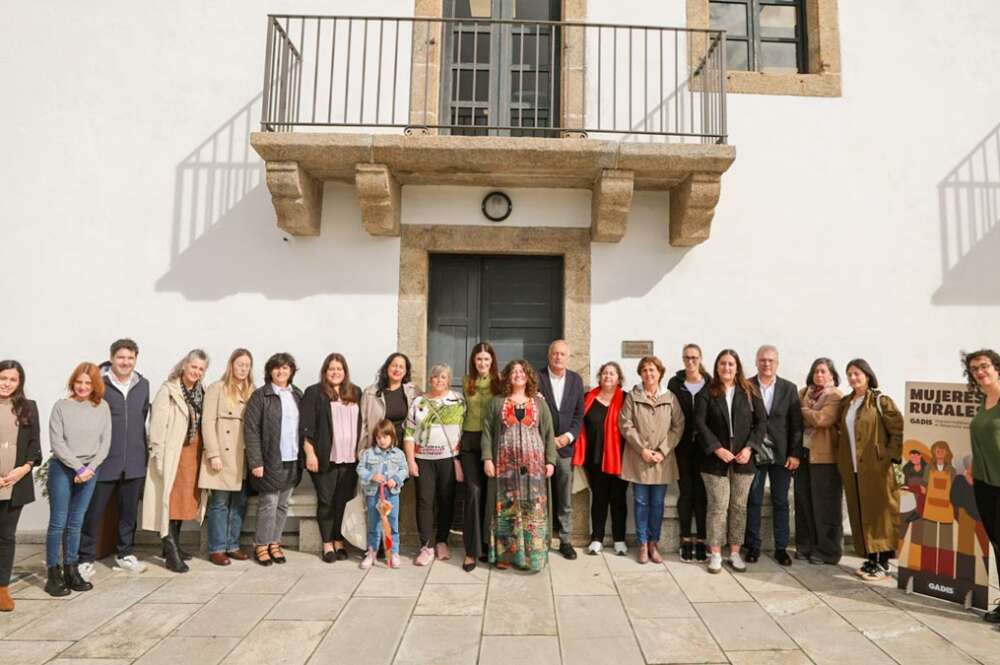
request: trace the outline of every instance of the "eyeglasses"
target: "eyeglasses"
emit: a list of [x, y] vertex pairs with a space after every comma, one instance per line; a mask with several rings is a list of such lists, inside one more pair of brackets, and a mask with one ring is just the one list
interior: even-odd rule
[[983, 364], [972, 365], [971, 364], [969, 368], [971, 372], [987, 371], [993, 367], [992, 363], [981, 363]]

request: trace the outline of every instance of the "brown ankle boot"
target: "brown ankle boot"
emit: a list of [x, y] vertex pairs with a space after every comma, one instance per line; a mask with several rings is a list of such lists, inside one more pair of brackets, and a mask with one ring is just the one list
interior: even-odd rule
[[15, 603], [10, 595], [7, 585], [0, 588], [0, 612], [9, 612], [15, 610]]

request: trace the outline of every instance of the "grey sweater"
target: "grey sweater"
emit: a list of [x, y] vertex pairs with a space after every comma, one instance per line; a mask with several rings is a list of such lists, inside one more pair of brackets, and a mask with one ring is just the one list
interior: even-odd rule
[[87, 466], [95, 470], [106, 458], [110, 448], [112, 427], [110, 410], [107, 403], [102, 400], [96, 407], [89, 401], [78, 401], [69, 397], [58, 401], [53, 407], [50, 418], [50, 446], [54, 457], [68, 467], [74, 470]]

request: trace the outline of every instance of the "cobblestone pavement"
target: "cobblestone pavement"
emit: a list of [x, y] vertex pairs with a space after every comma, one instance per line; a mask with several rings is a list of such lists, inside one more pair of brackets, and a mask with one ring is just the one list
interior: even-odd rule
[[418, 569], [406, 557], [401, 569], [360, 571], [356, 559], [326, 565], [315, 556], [287, 550], [288, 564], [264, 568], [248, 561], [221, 568], [197, 558], [186, 575], [170, 574], [152, 554], [140, 553], [152, 565], [138, 577], [99, 564], [92, 591], [54, 600], [44, 593], [41, 546], [20, 545], [15, 572], [23, 578], [12, 585], [17, 611], [0, 615], [0, 664], [225, 664], [312, 665], [338, 662], [483, 664], [672, 663], [797, 664], [884, 663], [951, 665], [980, 662], [1000, 665], [1000, 632], [983, 622], [978, 614], [937, 600], [901, 593], [892, 582], [869, 586], [852, 575], [858, 560], [847, 558], [842, 566], [812, 566], [798, 561], [786, 570], [765, 556], [746, 573], [710, 575], [702, 566], [681, 563], [675, 554], [662, 565], [640, 565], [631, 557], [584, 555], [569, 562], [553, 552], [548, 569], [536, 575], [479, 568], [471, 574], [460, 570], [461, 549], [452, 560]]

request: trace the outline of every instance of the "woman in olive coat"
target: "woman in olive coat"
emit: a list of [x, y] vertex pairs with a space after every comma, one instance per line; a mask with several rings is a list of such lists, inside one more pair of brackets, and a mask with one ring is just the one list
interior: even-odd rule
[[869, 364], [864, 359], [856, 359], [847, 364], [846, 373], [852, 392], [841, 400], [837, 462], [845, 492], [854, 545], [857, 555], [867, 558], [856, 574], [869, 581], [878, 581], [890, 574], [889, 560], [897, 544], [899, 516], [899, 490], [892, 463], [900, 461], [902, 444], [903, 418], [892, 399], [878, 391], [878, 380]]

